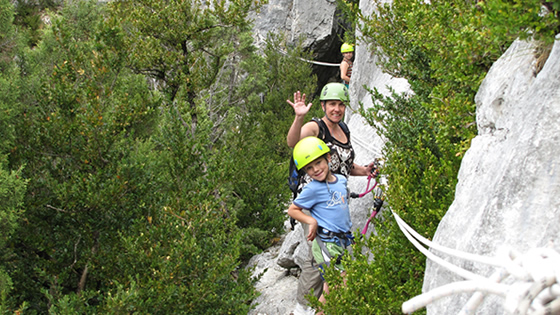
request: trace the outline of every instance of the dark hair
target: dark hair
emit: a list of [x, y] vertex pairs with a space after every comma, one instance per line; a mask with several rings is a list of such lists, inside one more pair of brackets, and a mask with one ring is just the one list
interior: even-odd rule
[[[331, 152], [327, 152], [313, 160], [312, 162], [321, 158], [324, 158], [327, 162], [328, 164], [328, 157], [327, 157], [330, 153]], [[305, 174], [306, 172], [305, 170], [306, 168], [310, 163], [300, 169], [299, 171], [301, 174]], [[330, 171], [330, 166], [329, 168], [329, 173]]]

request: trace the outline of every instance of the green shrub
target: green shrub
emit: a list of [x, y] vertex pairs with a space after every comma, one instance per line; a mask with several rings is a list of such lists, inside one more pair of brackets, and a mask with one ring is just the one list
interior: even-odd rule
[[[20, 52], [2, 51], [5, 70], [0, 78], [1, 100], [0, 130], [5, 131], [0, 154], [8, 157], [8, 170], [26, 165], [18, 174], [25, 211], [14, 233], [4, 235], [9, 249], [1, 262], [7, 275], [0, 296], [8, 296], [3, 309], [12, 311], [20, 304], [29, 313], [85, 314], [130, 312], [160, 314], [180, 313], [213, 314], [245, 314], [256, 294], [248, 271], [241, 267], [251, 256], [269, 246], [273, 238], [283, 231], [284, 207], [291, 194], [285, 184], [289, 152], [284, 140], [292, 110], [284, 99], [299, 88], [313, 91], [315, 80], [310, 74], [310, 66], [280, 53], [271, 44], [264, 58], [256, 54], [245, 15], [253, 1], [240, 1], [225, 8], [220, 1], [204, 9], [207, 14], [195, 14], [201, 10], [196, 1], [160, 2], [156, 15], [152, 10], [153, 1], [114, 2], [111, 10], [95, 1], [79, 1], [68, 4], [52, 15], [52, 26], [45, 26], [36, 48]], [[185, 20], [183, 14], [194, 14], [199, 20]], [[6, 217], [5, 226], [13, 229], [11, 218]], [[182, 23], [162, 23], [162, 19], [177, 20]], [[14, 187], [0, 184], [0, 192]], [[28, 179], [27, 192], [22, 186]]]

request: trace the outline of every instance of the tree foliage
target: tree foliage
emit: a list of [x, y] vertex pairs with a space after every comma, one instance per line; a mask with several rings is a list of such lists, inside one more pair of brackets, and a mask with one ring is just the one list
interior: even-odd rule
[[[291, 151], [286, 144], [286, 134], [289, 129], [293, 115], [293, 109], [286, 101], [286, 97], [298, 90], [314, 91], [317, 79], [311, 75], [311, 66], [298, 59], [303, 53], [300, 47], [291, 47], [288, 57], [280, 51], [287, 51], [282, 37], [270, 35], [264, 50], [264, 56], [252, 59], [241, 66], [247, 73], [247, 79], [240, 83], [236, 89], [236, 99], [244, 101], [231, 121], [230, 128], [235, 131], [224, 136], [224, 145], [231, 154], [232, 165], [228, 168], [231, 181], [235, 183], [234, 190], [236, 194], [242, 197], [246, 206], [238, 212], [239, 226], [245, 229], [244, 236], [247, 241], [247, 254], [254, 254], [270, 245], [271, 236], [283, 231], [283, 223], [286, 219], [287, 202], [291, 197], [291, 192], [287, 187], [287, 176]], [[266, 231], [265, 235], [260, 231]]]
[[[107, 4], [90, 1], [69, 2], [49, 13], [50, 23], [34, 29], [32, 25], [13, 23], [14, 5], [3, 0], [1, 28], [6, 31], [0, 40], [14, 45], [2, 45], [0, 88], [2, 93], [0, 128], [5, 136], [0, 145], [2, 152], [0, 198], [4, 200], [1, 253], [0, 292], [1, 310], [34, 313], [198, 313], [202, 314], [247, 313], [256, 294], [249, 271], [242, 268], [250, 256], [269, 246], [273, 238], [283, 232], [284, 208], [290, 196], [285, 182], [289, 153], [284, 140], [292, 115], [286, 96], [298, 89], [315, 90], [315, 82], [309, 65], [292, 61], [303, 54], [300, 47], [292, 47], [289, 57], [278, 52], [283, 40], [271, 38], [263, 56], [253, 46], [247, 14], [259, 2], [245, 1], [117, 1]], [[39, 35], [31, 44], [26, 37], [29, 32]], [[17, 33], [17, 27], [30, 28], [28, 32]], [[27, 42], [27, 48], [14, 44]]]
[[145, 87], [145, 81], [139, 76], [122, 76], [124, 58], [118, 30], [100, 26], [100, 8], [92, 3], [66, 7], [59, 17], [53, 15], [53, 26], [45, 32], [42, 42], [33, 50], [23, 54], [22, 72], [29, 73], [20, 83], [27, 86], [20, 99], [22, 103], [16, 127], [18, 136], [16, 149], [12, 154], [12, 163], [26, 164], [22, 174], [29, 180], [25, 222], [11, 240], [18, 254], [10, 263], [11, 270], [18, 279], [15, 290], [21, 294], [13, 298], [28, 302], [33, 310], [45, 310], [49, 303], [38, 290], [47, 289], [64, 293], [71, 291], [80, 293], [88, 288], [96, 289], [103, 279], [95, 270], [96, 264], [105, 264], [98, 260], [100, 254], [111, 250], [118, 231], [127, 229], [132, 218], [147, 210], [142, 203], [149, 187], [137, 185], [135, 179], [146, 175], [128, 162], [133, 148], [147, 137], [157, 100]]
[[139, 1], [117, 1], [110, 4], [114, 23], [122, 26], [126, 35], [124, 39], [130, 56], [130, 66], [135, 72], [144, 74], [156, 80], [159, 87], [167, 98], [168, 105], [176, 107], [181, 114], [190, 116], [192, 133], [196, 132], [199, 108], [196, 103], [201, 91], [213, 85], [226, 60], [234, 50], [234, 44], [239, 33], [246, 31], [249, 24], [247, 16], [253, 5], [253, 1], [245, 0], [229, 2], [218, 0], [204, 2], [197, 0], [163, 1], [150, 0]]
[[[12, 61], [20, 47], [18, 38], [16, 34], [16, 29], [13, 24], [14, 18], [14, 9], [9, 0], [0, 0], [0, 133], [2, 137], [0, 141], [0, 258], [3, 262], [14, 254], [9, 245], [10, 241], [18, 227], [20, 220], [24, 215], [23, 203], [25, 195], [27, 182], [21, 175], [21, 165], [10, 167], [8, 161], [9, 155], [16, 145], [16, 130], [14, 126], [18, 114], [17, 101], [19, 95], [18, 82], [18, 71]], [[11, 291], [13, 287], [13, 275], [7, 272], [5, 264], [0, 264], [0, 312], [3, 313], [9, 310], [7, 306]]]

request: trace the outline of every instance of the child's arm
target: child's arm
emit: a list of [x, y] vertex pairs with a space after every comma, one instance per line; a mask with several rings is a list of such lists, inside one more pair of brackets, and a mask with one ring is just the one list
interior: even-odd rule
[[289, 208], [288, 211], [288, 215], [298, 221], [309, 225], [309, 232], [307, 236], [307, 240], [309, 241], [313, 241], [316, 235], [317, 230], [318, 228], [318, 224], [315, 218], [312, 217], [303, 213], [303, 209], [299, 207], [292, 203]]

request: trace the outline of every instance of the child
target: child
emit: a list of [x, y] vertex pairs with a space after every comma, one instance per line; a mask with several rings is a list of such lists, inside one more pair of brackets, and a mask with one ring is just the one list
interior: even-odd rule
[[341, 78], [346, 87], [348, 88], [352, 72], [353, 63], [352, 59], [353, 57], [354, 47], [348, 43], [344, 43], [341, 47], [341, 52], [343, 56], [343, 59], [340, 65], [340, 72]]
[[[309, 232], [306, 239], [312, 242], [313, 257], [321, 269], [332, 261], [337, 269], [344, 270], [340, 262], [340, 258], [345, 248], [353, 243], [353, 237], [351, 231], [352, 225], [348, 205], [348, 199], [347, 180], [345, 176], [334, 174], [329, 170], [330, 154], [330, 149], [323, 141], [315, 137], [307, 137], [296, 143], [293, 154], [297, 170], [306, 172], [313, 180], [304, 187], [302, 191], [289, 207], [288, 212], [289, 216], [301, 222], [309, 225]], [[325, 301], [324, 294], [328, 292], [328, 285], [325, 281], [323, 288], [323, 293], [319, 299], [321, 303]], [[302, 209], [309, 209], [311, 216], [304, 213]]]

